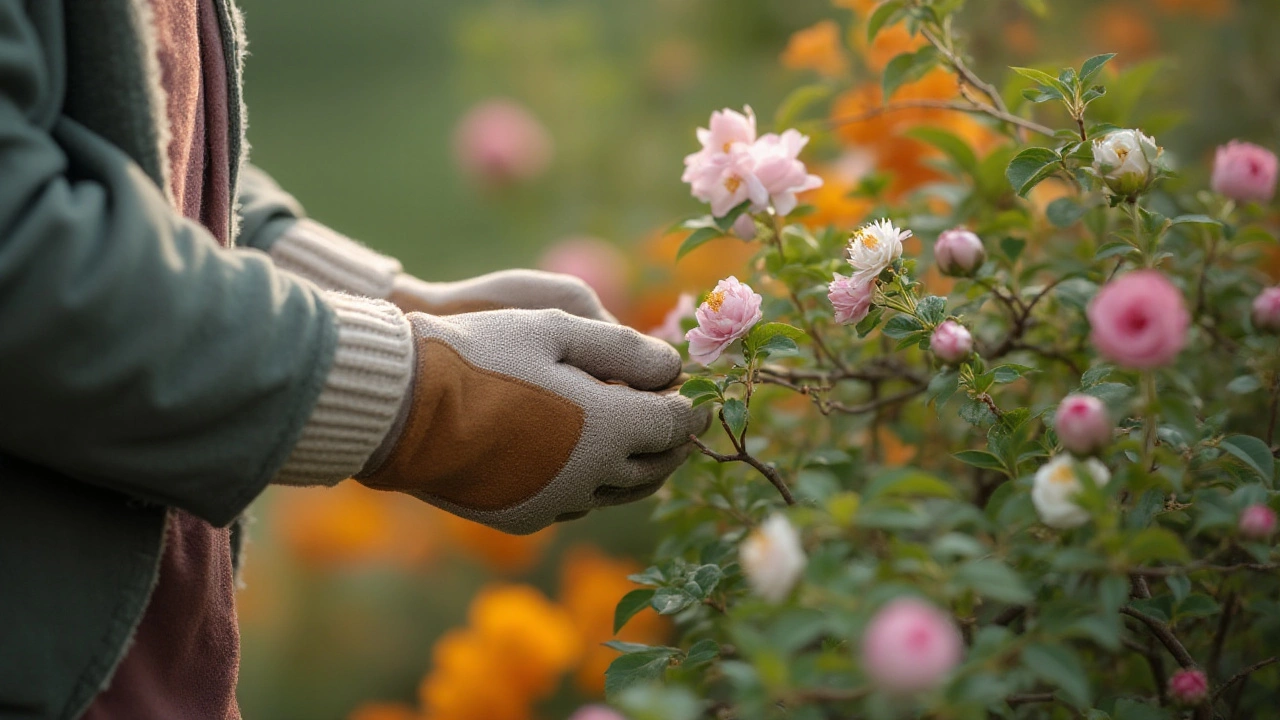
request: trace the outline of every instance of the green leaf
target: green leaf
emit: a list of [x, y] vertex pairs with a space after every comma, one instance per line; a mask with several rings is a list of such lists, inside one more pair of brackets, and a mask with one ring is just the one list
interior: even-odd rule
[[1222, 226], [1221, 222], [1211, 217], [1201, 214], [1187, 214], [1174, 217], [1169, 221], [1171, 225], [1184, 224], [1200, 224], [1218, 226]]
[[896, 90], [902, 85], [919, 79], [930, 69], [936, 65], [938, 56], [935, 48], [930, 44], [913, 53], [902, 53], [891, 60], [884, 70], [882, 78], [883, 94], [884, 101], [888, 102]]
[[1113, 242], [1105, 244], [1098, 248], [1094, 256], [1094, 260], [1097, 261], [1112, 257], [1125, 255], [1137, 252], [1137, 249], [1127, 242]]
[[782, 335], [775, 335], [759, 346], [755, 348], [756, 354], [768, 356], [770, 355], [779, 356], [783, 356], [797, 354], [799, 349], [796, 343], [789, 338]]
[[[800, 86], [789, 93], [779, 105], [774, 117], [774, 127], [784, 128], [793, 127], [797, 125], [801, 115], [811, 106], [826, 99], [832, 94], [833, 90], [831, 86], [824, 84]], [[790, 217], [795, 217], [797, 213], [793, 212]]]
[[941, 409], [957, 391], [959, 386], [959, 375], [954, 369], [948, 368], [941, 371], [930, 380], [926, 396], [928, 400], [936, 403], [936, 407]]
[[744, 200], [723, 216], [714, 219], [715, 224], [722, 232], [727, 234], [733, 226], [735, 222], [747, 209], [751, 205], [751, 200]]
[[1210, 617], [1218, 615], [1221, 611], [1221, 606], [1210, 596], [1203, 594], [1192, 594], [1183, 599], [1175, 606], [1174, 615], [1175, 621], [1183, 618], [1202, 617]]
[[1054, 90], [1061, 94], [1064, 98], [1073, 96], [1071, 90], [1057, 78], [1045, 72], [1031, 68], [1019, 67], [1011, 67], [1012, 70], [1020, 75], [1037, 83], [1045, 88]]
[[723, 577], [723, 571], [718, 565], [712, 564], [705, 564], [697, 568], [690, 578], [691, 582], [697, 585], [697, 597], [700, 599], [706, 598], [715, 588]]
[[1046, 217], [1056, 227], [1065, 228], [1074, 225], [1084, 214], [1089, 209], [1072, 198], [1065, 197], [1056, 199], [1050, 203], [1046, 209]]
[[1135, 700], [1125, 699], [1117, 699], [1113, 711], [1114, 720], [1172, 720], [1175, 716], [1161, 708]]
[[1118, 405], [1128, 399], [1133, 392], [1133, 388], [1122, 383], [1104, 382], [1082, 389], [1083, 394], [1091, 395], [1100, 399], [1109, 405]]
[[1090, 689], [1087, 675], [1075, 652], [1064, 645], [1034, 644], [1023, 649], [1022, 657], [1025, 664], [1039, 679], [1053, 687], [1059, 688], [1070, 703], [1078, 707], [1090, 706]]
[[961, 566], [955, 576], [956, 582], [980, 595], [994, 600], [1017, 604], [1029, 603], [1034, 597], [1017, 574], [1003, 562], [993, 559], [980, 559], [971, 561]]
[[1033, 367], [1016, 364], [1003, 364], [989, 371], [993, 376], [995, 383], [1006, 384], [1013, 382], [1026, 374], [1037, 372], [1037, 369]]
[[989, 452], [981, 450], [966, 450], [952, 454], [956, 459], [966, 464], [976, 467], [994, 470], [1005, 471], [1005, 467], [999, 458], [993, 454]]
[[1177, 535], [1163, 527], [1149, 527], [1139, 532], [1126, 543], [1126, 553], [1131, 563], [1139, 564], [1161, 560], [1183, 560], [1187, 558], [1187, 550]]
[[944, 321], [946, 317], [946, 299], [942, 297], [930, 295], [920, 300], [917, 307], [917, 314], [927, 322], [936, 325]]
[[717, 385], [710, 379], [699, 377], [695, 377], [685, 382], [680, 389], [680, 394], [685, 397], [693, 399], [701, 396], [710, 395], [716, 397], [720, 397], [720, 391]]
[[782, 322], [769, 322], [754, 326], [748, 336], [748, 342], [754, 346], [758, 346], [776, 336], [782, 336], [796, 342], [807, 339], [809, 335], [803, 330]]
[[674, 653], [665, 649], [621, 655], [612, 662], [605, 673], [605, 688], [606, 696], [612, 696], [628, 686], [638, 683], [656, 681], [664, 679], [666, 670]]
[[1061, 159], [1057, 152], [1048, 148], [1032, 147], [1023, 150], [1012, 159], [1006, 170], [1006, 177], [1018, 196], [1023, 197], [1038, 184], [1056, 171]]
[[994, 423], [997, 419], [995, 415], [987, 404], [978, 400], [970, 398], [960, 407], [959, 416], [968, 423], [977, 427], [982, 427]]
[[1081, 86], [1088, 85], [1094, 77], [1108, 62], [1116, 56], [1115, 52], [1093, 56], [1084, 62], [1080, 70], [1079, 81]]
[[1113, 371], [1113, 367], [1106, 364], [1099, 364], [1085, 371], [1081, 378], [1081, 387], [1086, 388], [1096, 385], [1107, 378]]
[[1261, 381], [1254, 375], [1241, 375], [1232, 380], [1226, 385], [1226, 389], [1230, 392], [1236, 394], [1248, 394], [1256, 391], [1262, 387]]
[[887, 0], [875, 8], [868, 20], [866, 29], [868, 42], [873, 41], [879, 32], [905, 5], [905, 0]]
[[884, 314], [884, 309], [881, 307], [877, 307], [870, 312], [867, 316], [855, 326], [855, 330], [859, 339], [864, 338], [873, 330], [877, 327]]
[[949, 132], [937, 128], [926, 126], [919, 126], [907, 132], [907, 136], [924, 142], [942, 151], [960, 170], [972, 176], [976, 174], [978, 169], [978, 159], [968, 142]]
[[681, 588], [664, 587], [657, 590], [649, 603], [660, 615], [671, 615], [680, 612], [696, 603], [697, 599], [686, 592]]
[[956, 488], [933, 475], [918, 469], [905, 468], [888, 472], [878, 477], [867, 486], [864, 494], [868, 499], [882, 497], [938, 497], [951, 498], [957, 495]]
[[676, 257], [677, 261], [693, 250], [711, 240], [724, 236], [724, 233], [717, 226], [700, 228], [691, 233], [682, 243], [677, 253]]
[[747, 409], [741, 400], [734, 398], [725, 401], [722, 410], [724, 418], [735, 438], [740, 438], [746, 426], [748, 413]]
[[682, 665], [697, 665], [709, 662], [719, 656], [720, 650], [719, 644], [713, 640], [707, 639], [703, 639], [694, 644], [688, 651]]
[[1221, 441], [1219, 447], [1238, 459], [1264, 479], [1270, 481], [1275, 475], [1274, 458], [1268, 445], [1256, 437], [1245, 435], [1232, 435]]
[[924, 327], [919, 320], [912, 316], [899, 314], [894, 316], [886, 323], [882, 329], [883, 334], [893, 339], [901, 339], [918, 332], [922, 331]]
[[614, 626], [613, 633], [619, 632], [626, 623], [639, 612], [650, 605], [651, 600], [655, 593], [655, 589], [643, 588], [630, 591], [619, 601], [615, 609]]

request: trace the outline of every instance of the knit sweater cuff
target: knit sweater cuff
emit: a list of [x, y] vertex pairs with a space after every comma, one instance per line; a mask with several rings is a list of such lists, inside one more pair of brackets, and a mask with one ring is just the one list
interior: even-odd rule
[[390, 296], [394, 279], [402, 270], [400, 263], [309, 219], [302, 219], [291, 225], [271, 247], [270, 254], [277, 267], [294, 273], [327, 290], [335, 290], [355, 295], [384, 299]]
[[274, 482], [291, 485], [332, 485], [359, 472], [384, 440], [393, 424], [409, 390], [412, 378], [414, 353], [411, 329], [406, 317], [391, 303], [330, 292], [325, 297], [335, 313], [338, 325], [338, 342], [335, 356], [323, 389], [295, 448]]

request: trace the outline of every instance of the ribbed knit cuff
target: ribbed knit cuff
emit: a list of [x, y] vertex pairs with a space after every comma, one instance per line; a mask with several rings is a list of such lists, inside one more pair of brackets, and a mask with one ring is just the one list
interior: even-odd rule
[[325, 226], [308, 219], [301, 219], [289, 227], [271, 247], [270, 254], [276, 266], [294, 273], [327, 290], [335, 290], [355, 295], [383, 299], [390, 296], [394, 279], [402, 270], [401, 264], [393, 258], [382, 255], [348, 238]]
[[338, 324], [337, 350], [323, 390], [295, 448], [274, 482], [291, 485], [332, 485], [359, 472], [384, 440], [392, 426], [411, 386], [414, 356], [411, 327], [404, 315], [391, 303], [330, 292], [325, 295], [336, 316]]

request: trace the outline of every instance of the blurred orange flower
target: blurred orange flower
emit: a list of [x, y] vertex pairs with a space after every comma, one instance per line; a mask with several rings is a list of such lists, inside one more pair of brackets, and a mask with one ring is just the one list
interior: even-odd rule
[[903, 23], [898, 23], [881, 29], [871, 43], [867, 42], [865, 33], [861, 32], [854, 33], [859, 49], [865, 58], [868, 66], [875, 73], [882, 72], [892, 59], [902, 53], [915, 51], [927, 44], [927, 40], [922, 35], [912, 35]]
[[1017, 57], [1030, 57], [1038, 50], [1040, 41], [1034, 24], [1026, 18], [1018, 18], [1007, 23], [1004, 27], [1002, 35], [1005, 46]]
[[840, 37], [840, 28], [833, 20], [823, 20], [812, 26], [798, 31], [791, 35], [786, 48], [780, 57], [783, 66], [790, 69], [809, 69], [829, 77], [839, 77], [847, 72], [847, 61]]
[[[643, 569], [633, 561], [610, 558], [593, 547], [579, 545], [567, 553], [561, 573], [560, 601], [580, 633], [584, 656], [575, 676], [578, 687], [585, 693], [603, 696], [605, 670], [618, 655], [601, 644], [615, 637], [612, 631], [615, 606], [622, 597], [637, 587], [626, 578]], [[647, 644], [660, 644], [670, 635], [671, 627], [668, 621], [651, 610], [645, 610], [633, 618], [616, 637], [623, 640]]]
[[514, 574], [528, 570], [539, 560], [556, 533], [555, 525], [533, 534], [521, 536], [511, 535], [448, 513], [439, 512], [440, 524], [452, 551], [479, 560], [493, 571]]
[[799, 220], [811, 228], [823, 228], [829, 226], [844, 229], [850, 229], [862, 223], [873, 204], [869, 199], [850, 196], [864, 176], [871, 170], [875, 158], [870, 153], [854, 151], [846, 154], [844, 158], [831, 165], [814, 167], [812, 171], [823, 178], [825, 184], [807, 195], [806, 202], [814, 207], [814, 211]]
[[471, 627], [483, 640], [499, 666], [503, 682], [531, 697], [540, 697], [553, 690], [562, 674], [575, 664], [581, 655], [581, 637], [569, 613], [549, 600], [533, 587], [521, 585], [495, 586], [481, 592], [472, 603], [469, 615]]
[[471, 628], [449, 631], [438, 641], [433, 650], [431, 671], [420, 684], [419, 693], [425, 718], [432, 720], [527, 720], [531, 715], [531, 700], [521, 688], [510, 684], [504, 672], [505, 664], [485, 636]]
[[281, 489], [272, 508], [274, 526], [279, 528], [282, 539], [293, 555], [311, 565], [351, 565], [377, 561], [385, 561], [408, 566], [421, 564], [434, 557], [438, 548], [437, 512], [417, 499], [396, 493], [374, 491], [350, 480], [329, 488]]
[[1110, 2], [1098, 7], [1090, 13], [1086, 26], [1090, 27], [1095, 49], [1101, 52], [1113, 52], [1118, 53], [1117, 62], [1130, 62], [1151, 55], [1157, 48], [1157, 35], [1144, 11], [1132, 4]]

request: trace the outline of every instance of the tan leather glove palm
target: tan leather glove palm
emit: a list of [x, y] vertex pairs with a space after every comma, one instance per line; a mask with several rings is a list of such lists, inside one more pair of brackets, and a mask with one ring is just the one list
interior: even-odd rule
[[685, 459], [692, 448], [688, 437], [705, 429], [710, 419], [705, 408], [692, 409], [688, 400], [670, 388], [680, 373], [680, 356], [669, 345], [619, 325], [576, 317], [559, 310], [503, 310], [441, 317], [409, 313], [416, 341], [416, 374], [408, 414], [397, 439], [382, 460], [357, 478], [372, 488], [403, 491], [459, 515], [511, 533], [530, 533], [558, 520], [577, 518], [596, 507], [625, 503], [652, 494]]
[[577, 316], [616, 323], [614, 316], [605, 309], [594, 290], [580, 279], [570, 275], [533, 270], [514, 269], [496, 272], [457, 282], [426, 282], [402, 273], [394, 280], [389, 300], [406, 312], [416, 311], [436, 315], [445, 315], [501, 309], [560, 309]]

